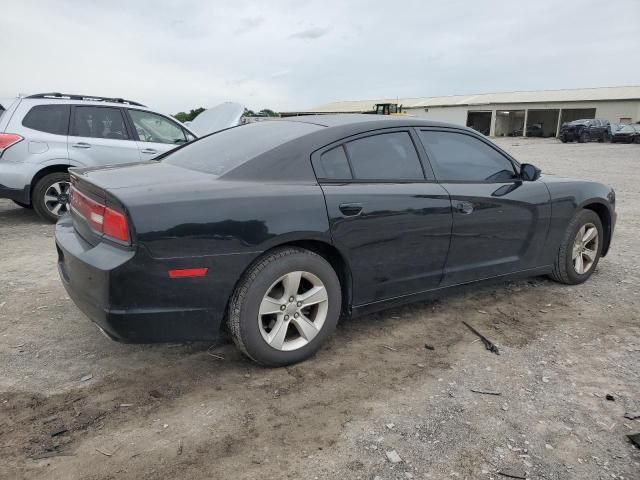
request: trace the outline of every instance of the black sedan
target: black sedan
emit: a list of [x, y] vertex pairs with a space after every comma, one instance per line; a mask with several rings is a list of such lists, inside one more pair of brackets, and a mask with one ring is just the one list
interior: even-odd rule
[[611, 139], [612, 143], [633, 143], [640, 144], [640, 125], [623, 125], [614, 134]]
[[110, 338], [130, 342], [211, 340], [226, 328], [242, 351], [262, 365], [279, 366], [301, 361], [314, 353], [335, 328], [340, 316], [356, 315], [400, 304], [434, 298], [469, 284], [545, 274], [564, 284], [578, 284], [588, 279], [609, 248], [616, 218], [614, 191], [600, 183], [541, 175], [535, 166], [520, 163], [477, 132], [467, 128], [400, 117], [349, 115], [312, 117], [262, 122], [231, 128], [187, 144], [154, 161], [123, 166], [72, 170], [71, 214], [60, 220], [56, 229], [60, 276], [71, 298]]

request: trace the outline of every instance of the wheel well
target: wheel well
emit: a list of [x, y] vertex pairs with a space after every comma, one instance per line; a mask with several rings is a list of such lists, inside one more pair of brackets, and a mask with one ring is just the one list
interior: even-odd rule
[[347, 316], [351, 315], [352, 295], [352, 278], [350, 269], [348, 264], [339, 250], [332, 245], [321, 241], [311, 240], [302, 240], [300, 241], [295, 241], [280, 245], [274, 248], [290, 246], [302, 248], [312, 251], [321, 256], [330, 263], [336, 272], [340, 281], [342, 293], [342, 307], [341, 311], [342, 315]]
[[44, 168], [36, 173], [33, 178], [30, 185], [29, 201], [31, 202], [33, 191], [39, 180], [45, 176], [52, 173], [61, 172], [68, 172], [69, 165], [64, 165], [59, 164], [55, 165], [52, 165]]
[[605, 236], [602, 252], [602, 256], [606, 255], [608, 251], [611, 239], [611, 215], [608, 209], [605, 205], [598, 203], [594, 203], [585, 206], [582, 208], [595, 212], [599, 217], [603, 226], [604, 232], [604, 238]]

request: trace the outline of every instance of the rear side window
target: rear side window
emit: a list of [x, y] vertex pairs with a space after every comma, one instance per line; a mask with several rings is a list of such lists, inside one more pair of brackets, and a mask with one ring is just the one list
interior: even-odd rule
[[343, 146], [341, 145], [322, 154], [319, 160], [314, 162], [314, 166], [316, 169], [316, 174], [318, 178], [339, 180], [342, 179], [351, 179], [352, 176], [348, 161]]
[[117, 108], [102, 107], [77, 106], [74, 110], [74, 118], [72, 131], [72, 135], [81, 137], [123, 140], [129, 139], [121, 110]]
[[428, 151], [430, 160], [438, 181], [496, 182], [512, 180], [516, 177], [515, 169], [510, 160], [482, 141], [469, 135], [451, 132], [429, 131], [420, 131], [420, 138]]
[[408, 132], [394, 132], [371, 136], [348, 142], [346, 148], [355, 179], [372, 180], [424, 180], [424, 176], [418, 155]]
[[59, 104], [55, 105], [39, 105], [31, 108], [22, 121], [23, 126], [31, 129], [53, 134], [62, 135], [67, 135], [70, 112], [70, 105], [64, 105]]
[[166, 163], [219, 176], [258, 156], [283, 144], [323, 128], [317, 125], [299, 122], [277, 121], [263, 121], [230, 128], [199, 139], [176, 150], [163, 159]]

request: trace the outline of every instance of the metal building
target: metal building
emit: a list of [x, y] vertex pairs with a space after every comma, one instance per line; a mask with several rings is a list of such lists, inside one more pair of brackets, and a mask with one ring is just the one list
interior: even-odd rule
[[307, 110], [295, 112], [285, 112], [282, 116], [337, 113], [362, 113], [375, 110], [375, 104], [394, 103], [402, 105], [402, 111], [414, 116], [472, 127], [481, 132], [492, 136], [523, 135], [527, 134], [547, 137], [558, 136], [562, 123], [585, 118], [596, 118], [618, 123], [631, 123], [640, 122], [640, 86], [626, 86], [580, 89], [508, 92], [502, 93], [432, 97], [402, 98], [335, 102]]

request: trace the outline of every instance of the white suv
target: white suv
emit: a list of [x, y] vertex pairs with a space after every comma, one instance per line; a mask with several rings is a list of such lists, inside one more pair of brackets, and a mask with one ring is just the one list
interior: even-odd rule
[[149, 160], [162, 153], [197, 138], [194, 132], [173, 118], [148, 110], [145, 106], [135, 102], [122, 99], [52, 93], [17, 98], [4, 110], [0, 110], [0, 198], [9, 198], [22, 207], [29, 208], [33, 207], [42, 218], [54, 222], [67, 211], [69, 181], [68, 168], [98, 166], [129, 163]]

